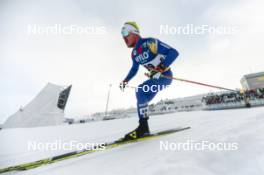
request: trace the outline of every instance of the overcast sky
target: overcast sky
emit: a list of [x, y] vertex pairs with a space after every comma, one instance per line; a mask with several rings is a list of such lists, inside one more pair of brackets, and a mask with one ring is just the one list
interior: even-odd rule
[[[142, 37], [156, 37], [175, 48], [179, 51], [180, 55], [172, 66], [174, 76], [230, 88], [241, 88], [240, 79], [245, 74], [264, 71], [263, 51], [264, 35], [264, 0], [224, 0], [220, 1], [200, 0], [165, 0], [158, 2], [137, 0], [133, 1], [73, 0], [0, 0], [0, 77], [1, 83], [0, 98], [0, 123], [19, 109], [20, 106], [24, 106], [49, 82], [61, 85], [73, 85], [66, 111], [68, 117], [84, 115], [99, 111], [104, 111], [109, 83], [113, 84], [109, 105], [110, 109], [136, 106], [135, 94], [133, 89], [122, 92], [118, 89], [119, 83], [127, 74], [132, 62], [130, 56], [131, 49], [127, 49], [120, 34], [120, 30], [124, 21], [135, 21], [139, 24]], [[155, 102], [161, 99], [183, 97], [217, 90], [180, 82], [173, 82], [171, 87], [159, 93], [153, 101]], [[236, 29], [231, 34], [207, 33], [197, 35], [191, 34], [161, 32], [160, 27], [168, 25], [172, 31], [178, 26], [186, 26], [190, 24], [196, 26], [207, 25], [213, 27], [217, 26]], [[84, 34], [73, 33], [69, 34], [33, 34], [29, 32], [29, 26], [44, 27], [57, 25], [65, 27], [73, 25], [82, 27], [87, 26], [95, 30]], [[145, 80], [144, 74], [145, 70], [141, 68], [137, 76], [131, 81], [131, 85], [135, 86]]]

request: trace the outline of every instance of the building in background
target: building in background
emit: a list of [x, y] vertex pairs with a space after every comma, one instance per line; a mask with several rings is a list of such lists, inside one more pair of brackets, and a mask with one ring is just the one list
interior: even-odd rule
[[58, 125], [63, 124], [64, 120], [65, 120], [64, 115], [64, 110], [71, 90], [71, 86], [66, 87], [48, 83], [32, 101], [24, 107], [20, 107], [20, 109], [14, 114], [10, 116], [2, 126], [4, 128], [19, 128], [34, 127], [43, 126]]
[[241, 82], [241, 84], [243, 88], [243, 89], [248, 90], [260, 88], [264, 88], [264, 72], [260, 72], [258, 73], [248, 74], [243, 76], [240, 82]]

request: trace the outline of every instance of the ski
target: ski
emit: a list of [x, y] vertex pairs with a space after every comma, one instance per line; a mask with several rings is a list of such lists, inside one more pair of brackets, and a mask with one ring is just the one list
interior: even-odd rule
[[0, 169], [0, 173], [3, 173], [15, 171], [20, 171], [32, 169], [45, 165], [50, 164], [64, 160], [89, 154], [95, 152], [103, 151], [106, 150], [114, 148], [127, 144], [144, 141], [157, 138], [163, 136], [190, 129], [192, 127], [181, 127], [183, 128], [178, 128], [160, 131], [159, 132], [155, 132], [151, 134], [144, 137], [125, 141], [121, 139], [111, 142], [105, 143], [105, 149], [103, 150], [98, 149], [98, 146], [93, 147], [85, 149], [86, 150], [75, 151], [56, 156], [31, 162], [18, 165], [12, 166], [6, 168]]

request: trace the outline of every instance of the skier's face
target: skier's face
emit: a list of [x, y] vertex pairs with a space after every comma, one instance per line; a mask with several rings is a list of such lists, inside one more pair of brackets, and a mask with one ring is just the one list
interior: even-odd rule
[[123, 37], [128, 48], [129, 47], [130, 48], [135, 46], [136, 42], [136, 38], [137, 36], [135, 34], [131, 33], [127, 36], [125, 37]]

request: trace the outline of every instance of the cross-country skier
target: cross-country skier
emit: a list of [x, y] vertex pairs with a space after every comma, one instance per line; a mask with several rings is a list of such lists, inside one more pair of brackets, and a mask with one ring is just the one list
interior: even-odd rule
[[168, 76], [173, 76], [170, 67], [169, 67], [176, 58], [177, 58], [178, 54], [177, 50], [158, 40], [154, 38], [142, 38], [140, 35], [139, 28], [135, 22], [126, 22], [122, 28], [121, 33], [128, 48], [133, 48], [131, 56], [133, 64], [128, 74], [124, 80], [120, 84], [121, 90], [124, 90], [128, 82], [136, 75], [138, 71], [139, 65], [143, 65], [149, 72], [149, 79], [144, 82], [138, 86], [136, 90], [137, 106], [137, 111], [139, 119], [139, 126], [134, 130], [125, 135], [124, 139], [127, 140], [143, 137], [150, 134], [148, 123], [149, 116], [148, 115], [148, 103], [154, 98], [158, 91], [171, 84], [172, 80], [167, 78], [163, 77], [163, 75]]

